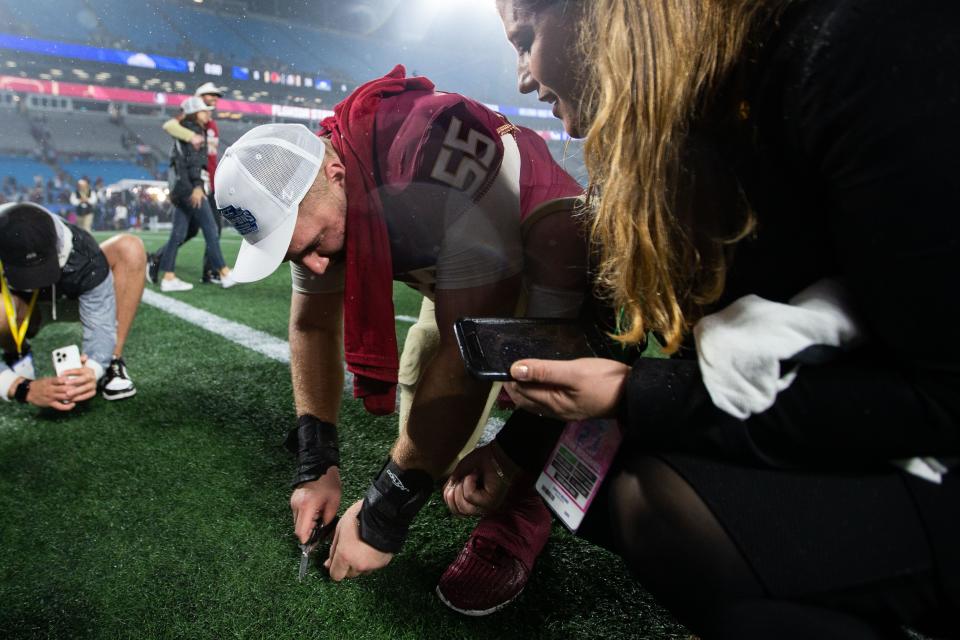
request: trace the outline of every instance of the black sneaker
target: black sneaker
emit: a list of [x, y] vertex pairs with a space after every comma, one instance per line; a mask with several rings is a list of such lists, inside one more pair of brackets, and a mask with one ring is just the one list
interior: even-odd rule
[[221, 284], [221, 279], [220, 274], [214, 271], [208, 271], [204, 273], [201, 282], [204, 284]]
[[159, 266], [160, 258], [159, 253], [147, 253], [146, 278], [150, 284], [157, 284], [159, 273]]
[[129, 376], [125, 363], [122, 358], [114, 358], [111, 362], [100, 382], [100, 388], [102, 397], [107, 400], [117, 400], [127, 398], [136, 394], [136, 388]]

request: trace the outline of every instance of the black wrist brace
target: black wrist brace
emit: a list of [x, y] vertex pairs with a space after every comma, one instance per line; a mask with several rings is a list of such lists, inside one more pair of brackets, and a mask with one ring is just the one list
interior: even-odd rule
[[297, 464], [292, 485], [292, 487], [321, 478], [331, 466], [340, 466], [340, 460], [336, 425], [323, 421], [308, 413], [298, 417], [298, 427], [290, 430], [284, 443], [285, 448], [297, 457]]
[[382, 552], [396, 553], [400, 550], [407, 536], [411, 522], [430, 497], [433, 490], [433, 480], [427, 472], [418, 469], [402, 470], [389, 458], [366, 493], [359, 515], [360, 539]]

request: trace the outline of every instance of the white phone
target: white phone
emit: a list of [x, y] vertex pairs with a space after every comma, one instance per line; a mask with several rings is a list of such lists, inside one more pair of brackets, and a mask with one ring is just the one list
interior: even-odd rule
[[53, 350], [52, 354], [54, 367], [58, 376], [62, 375], [66, 371], [74, 369], [78, 369], [82, 367], [79, 348], [76, 344]]

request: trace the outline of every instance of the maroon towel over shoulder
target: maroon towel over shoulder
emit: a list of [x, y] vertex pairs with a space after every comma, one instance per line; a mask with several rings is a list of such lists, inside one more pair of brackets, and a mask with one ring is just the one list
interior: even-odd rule
[[373, 145], [376, 112], [383, 97], [411, 89], [432, 90], [434, 85], [424, 77], [406, 78], [404, 68], [399, 65], [384, 77], [364, 84], [335, 107], [333, 116], [322, 121], [321, 135], [328, 135], [346, 166], [345, 188], [347, 197], [345, 290], [344, 295], [344, 350], [348, 370], [354, 374], [354, 396], [362, 399], [368, 412], [380, 415], [392, 413], [395, 407], [398, 361], [392, 289], [392, 265], [389, 239], [375, 180], [376, 150]]

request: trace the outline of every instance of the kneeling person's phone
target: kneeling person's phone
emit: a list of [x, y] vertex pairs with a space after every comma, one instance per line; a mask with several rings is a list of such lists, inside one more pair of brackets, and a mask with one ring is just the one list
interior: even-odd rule
[[598, 331], [594, 335], [576, 320], [523, 318], [464, 318], [454, 322], [454, 331], [461, 355], [470, 374], [481, 380], [510, 380], [509, 368], [518, 360], [529, 358], [560, 360], [569, 360], [585, 357], [594, 357], [602, 354], [602, 339]]
[[83, 366], [81, 362], [80, 352], [77, 344], [55, 349], [52, 353], [54, 368], [58, 376], [63, 375], [65, 371], [81, 368]]

